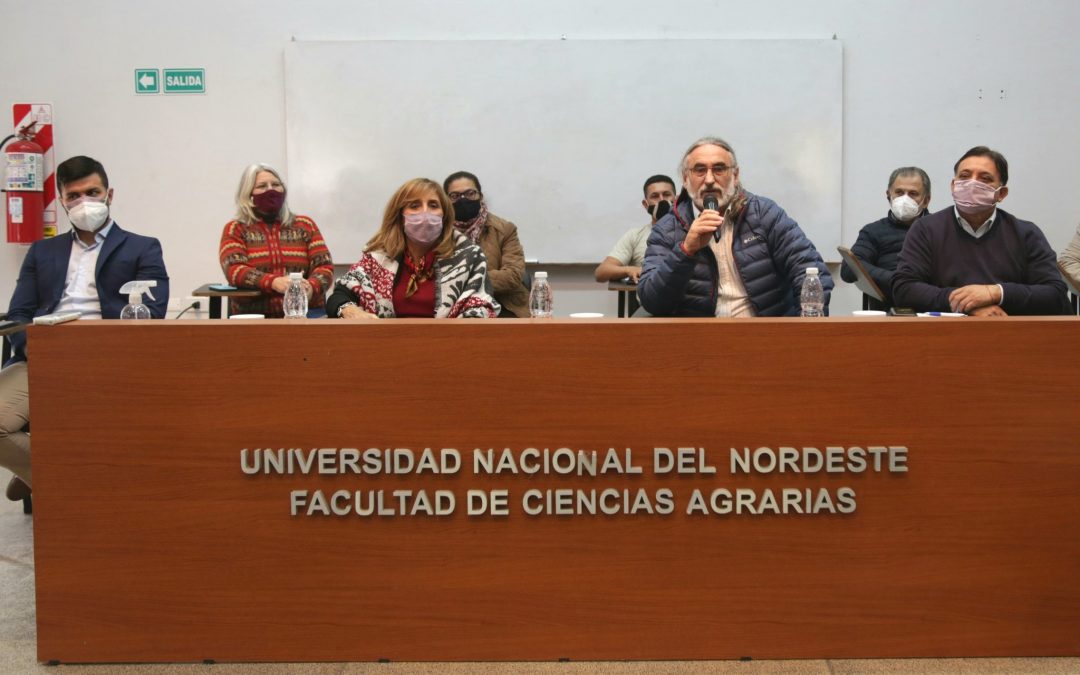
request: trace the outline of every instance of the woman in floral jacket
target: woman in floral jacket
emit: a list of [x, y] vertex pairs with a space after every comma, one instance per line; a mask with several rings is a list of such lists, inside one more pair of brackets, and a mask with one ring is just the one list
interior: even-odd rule
[[335, 284], [334, 291], [326, 301], [327, 316], [343, 318], [407, 318], [494, 318], [501, 308], [491, 295], [484, 254], [481, 249], [453, 227], [454, 212], [450, 200], [440, 185], [428, 179], [418, 178], [407, 182], [399, 188], [386, 206], [380, 230], [368, 243], [360, 260]]

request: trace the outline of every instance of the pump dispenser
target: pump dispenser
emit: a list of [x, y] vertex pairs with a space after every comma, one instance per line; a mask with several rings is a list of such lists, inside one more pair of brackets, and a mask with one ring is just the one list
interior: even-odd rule
[[127, 294], [130, 302], [123, 308], [120, 316], [121, 320], [134, 319], [152, 319], [149, 309], [141, 300], [144, 293], [152, 299], [156, 300], [149, 289], [157, 285], [157, 280], [134, 280], [124, 284], [120, 290], [120, 294]]

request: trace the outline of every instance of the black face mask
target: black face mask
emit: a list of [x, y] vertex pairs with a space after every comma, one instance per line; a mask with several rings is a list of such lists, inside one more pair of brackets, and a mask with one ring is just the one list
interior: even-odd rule
[[653, 217], [654, 221], [659, 221], [664, 216], [668, 214], [671, 210], [671, 203], [666, 200], [662, 200], [648, 210]]
[[462, 198], [453, 203], [454, 212], [456, 221], [461, 222], [469, 221], [477, 216], [479, 212], [481, 204], [480, 200], [471, 200], [467, 198]]

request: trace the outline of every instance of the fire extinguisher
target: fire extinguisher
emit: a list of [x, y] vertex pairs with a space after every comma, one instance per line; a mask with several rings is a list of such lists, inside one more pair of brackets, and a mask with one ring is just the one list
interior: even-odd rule
[[4, 150], [6, 165], [4, 188], [6, 193], [7, 239], [9, 243], [31, 243], [44, 237], [44, 149], [34, 141], [32, 130], [36, 123], [30, 123], [0, 143], [0, 147], [10, 139], [15, 138]]

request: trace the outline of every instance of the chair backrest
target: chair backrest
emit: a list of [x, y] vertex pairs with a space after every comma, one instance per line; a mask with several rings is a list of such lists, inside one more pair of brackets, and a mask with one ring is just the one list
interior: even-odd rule
[[1071, 275], [1059, 260], [1057, 264], [1062, 278], [1067, 286], [1069, 293], [1069, 297], [1074, 313], [1080, 314], [1080, 281]]
[[[0, 347], [0, 368], [4, 365], [10, 357], [11, 351], [11, 347], [6, 334], [2, 338], [2, 347]], [[0, 313], [0, 321], [6, 321], [6, 312]]]
[[17, 323], [8, 319], [8, 312], [0, 312], [0, 333], [3, 337], [3, 346], [0, 350], [0, 368], [11, 359], [11, 343], [8, 339], [8, 335], [26, 330], [26, 324]]
[[849, 248], [841, 245], [836, 248], [844, 260], [856, 275], [856, 280], [855, 284], [864, 294], [881, 303], [887, 303], [885, 295], [877, 284], [867, 272], [858, 258], [853, 254]]

